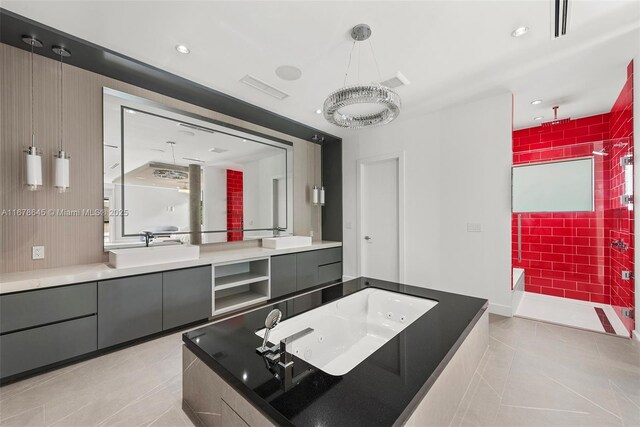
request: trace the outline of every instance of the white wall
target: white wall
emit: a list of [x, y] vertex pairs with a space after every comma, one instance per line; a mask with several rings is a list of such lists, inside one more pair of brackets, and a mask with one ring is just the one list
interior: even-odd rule
[[[243, 195], [244, 225], [246, 229], [257, 228], [272, 228], [274, 224], [273, 217], [273, 179], [286, 179], [286, 172], [284, 168], [284, 155], [277, 155], [265, 158], [243, 164], [243, 176], [244, 190]], [[244, 234], [247, 234], [256, 236], [261, 235], [272, 235], [271, 231], [266, 232], [248, 232]], [[286, 194], [282, 195], [286, 200]]]
[[[358, 272], [356, 261], [356, 160], [363, 158], [401, 151], [405, 152], [405, 283], [487, 298], [492, 312], [511, 315], [511, 251], [510, 168], [512, 161], [512, 94], [506, 93], [501, 95], [417, 117], [400, 118], [390, 125], [356, 133], [343, 139], [344, 225], [344, 270], [346, 276], [356, 276]], [[467, 223], [481, 223], [481, 233], [467, 233]]]
[[[166, 226], [176, 226], [181, 231], [188, 230], [189, 224], [189, 194], [179, 192], [175, 189], [158, 187], [140, 186], [127, 185], [125, 191], [125, 209], [129, 212], [125, 219], [125, 229], [127, 234], [136, 234], [149, 227]], [[112, 242], [139, 240], [136, 238], [121, 238], [121, 218], [111, 216], [110, 221], [115, 225]], [[121, 210], [121, 185], [114, 185], [113, 210]]]

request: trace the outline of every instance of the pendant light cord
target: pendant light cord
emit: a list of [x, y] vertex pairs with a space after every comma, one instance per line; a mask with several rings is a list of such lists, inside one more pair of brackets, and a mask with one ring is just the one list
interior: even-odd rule
[[343, 87], [347, 86], [346, 85], [347, 78], [350, 67], [352, 61], [352, 57], [353, 51], [355, 47], [356, 41], [354, 40], [350, 51], [348, 64], [346, 69], [343, 83]]
[[381, 75], [379, 66], [375, 53], [370, 39], [369, 38], [369, 43], [372, 54], [377, 70], [380, 82], [382, 82], [382, 77]]
[[64, 94], [63, 77], [63, 56], [61, 50], [60, 57], [60, 151], [63, 151], [64, 127], [64, 115], [63, 104], [64, 106], [63, 99]]
[[31, 91], [31, 131], [32, 137], [31, 146], [35, 148], [35, 140], [34, 117], [34, 46], [33, 41], [30, 43], [31, 47], [31, 53], [30, 57], [31, 61], [31, 83], [30, 87]]

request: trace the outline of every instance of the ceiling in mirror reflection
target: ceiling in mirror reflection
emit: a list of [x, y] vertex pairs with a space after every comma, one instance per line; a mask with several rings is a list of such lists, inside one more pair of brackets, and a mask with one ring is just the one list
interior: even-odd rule
[[[132, 107], [123, 107], [124, 129], [126, 143], [123, 162], [125, 175], [149, 163], [156, 163], [188, 167], [189, 163], [204, 166], [216, 166], [229, 169], [242, 170], [244, 164], [263, 158], [284, 154], [284, 149], [216, 131], [204, 126], [192, 122], [182, 121], [149, 113]], [[113, 140], [105, 140], [105, 182], [113, 181], [120, 177], [121, 167], [111, 167], [121, 161], [119, 149], [122, 144], [117, 135], [113, 135]], [[112, 113], [120, 114], [120, 104], [115, 97]], [[239, 144], [240, 141], [247, 144]], [[106, 155], [112, 151], [112, 155]]]
[[110, 218], [105, 229], [105, 244], [138, 244], [140, 233], [151, 230], [168, 238], [193, 243], [212, 243], [259, 238], [272, 235], [275, 228], [288, 229], [292, 227], [292, 149], [291, 145], [223, 126], [206, 118], [177, 110], [141, 98], [104, 88], [104, 197], [115, 210], [124, 209], [128, 213], [120, 218]]

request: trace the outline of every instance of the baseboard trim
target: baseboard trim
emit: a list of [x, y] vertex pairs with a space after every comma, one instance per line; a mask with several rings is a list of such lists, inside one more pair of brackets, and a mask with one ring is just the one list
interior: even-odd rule
[[488, 309], [491, 314], [495, 314], [507, 317], [512, 317], [513, 313], [512, 312], [512, 308], [511, 306], [492, 303], [490, 301]]

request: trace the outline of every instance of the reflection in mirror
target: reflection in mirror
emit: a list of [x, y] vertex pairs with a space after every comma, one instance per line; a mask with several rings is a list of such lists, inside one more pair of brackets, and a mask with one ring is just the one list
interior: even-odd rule
[[140, 235], [146, 232], [153, 232], [155, 244], [185, 242], [196, 244], [225, 242], [260, 238], [274, 235], [274, 228], [289, 231], [292, 227], [292, 147], [288, 143], [259, 137], [222, 126], [207, 119], [168, 108], [152, 102], [104, 88], [104, 198], [111, 214], [105, 224], [105, 248], [142, 245], [144, 240]]

